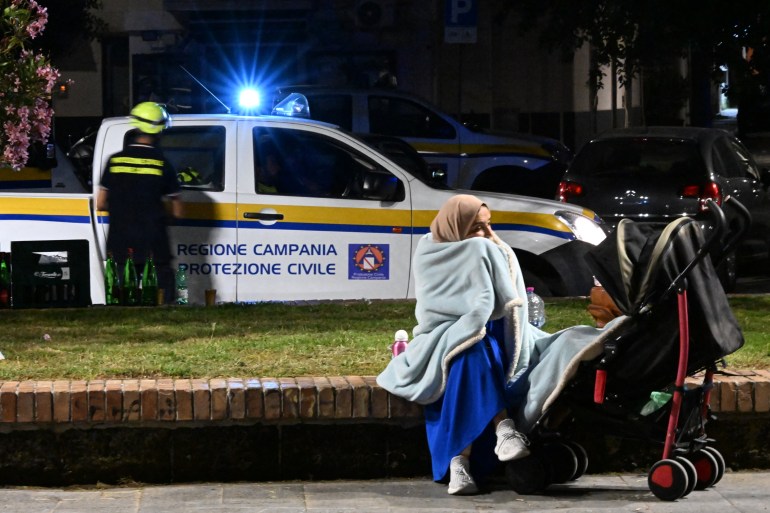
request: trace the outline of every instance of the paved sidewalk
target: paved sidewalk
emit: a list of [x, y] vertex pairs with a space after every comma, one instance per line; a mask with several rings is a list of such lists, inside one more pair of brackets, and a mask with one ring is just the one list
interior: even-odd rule
[[425, 479], [410, 479], [367, 481], [283, 482], [257, 483], [215, 483], [130, 487], [103, 487], [96, 489], [0, 488], [0, 513], [192, 513], [196, 512], [227, 513], [263, 512], [268, 513], [386, 513], [410, 513], [430, 511], [434, 513], [556, 511], [565, 512], [624, 511], [628, 512], [747, 513], [770, 511], [770, 472], [728, 472], [717, 486], [703, 491], [697, 491], [675, 502], [664, 502], [657, 499], [648, 491], [645, 475], [588, 475], [569, 485], [552, 486], [544, 496], [520, 496], [500, 485], [485, 493], [470, 497], [451, 497], [446, 494], [446, 487]]

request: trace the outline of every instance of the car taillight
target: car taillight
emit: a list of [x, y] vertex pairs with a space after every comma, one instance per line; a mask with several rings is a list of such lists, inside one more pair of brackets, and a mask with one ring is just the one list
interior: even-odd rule
[[721, 206], [723, 198], [720, 186], [714, 182], [709, 182], [703, 185], [687, 185], [683, 187], [682, 192], [683, 197], [699, 198], [699, 210], [703, 211], [707, 210], [706, 205], [706, 201], [710, 199], [716, 202], [717, 206]]
[[558, 199], [562, 202], [566, 202], [572, 197], [582, 196], [584, 193], [582, 185], [578, 183], [569, 181], [561, 181], [559, 185], [558, 192]]

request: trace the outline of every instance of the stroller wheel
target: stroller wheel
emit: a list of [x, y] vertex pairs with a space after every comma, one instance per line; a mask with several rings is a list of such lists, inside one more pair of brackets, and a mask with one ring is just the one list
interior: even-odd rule
[[581, 445], [576, 442], [569, 441], [565, 443], [572, 449], [576, 456], [578, 461], [578, 467], [577, 471], [570, 480], [576, 480], [583, 476], [586, 472], [588, 468], [589, 461], [587, 452]]
[[687, 472], [682, 464], [677, 461], [670, 459], [665, 459], [659, 461], [653, 465], [648, 474], [648, 485], [652, 493], [661, 500], [672, 501], [676, 500], [684, 495], [689, 485]]
[[683, 496], [687, 496], [695, 489], [697, 482], [697, 471], [693, 463], [689, 460], [683, 456], [676, 456], [675, 459], [678, 462], [684, 467], [688, 477], [688, 486]]
[[540, 493], [548, 486], [549, 482], [548, 471], [542, 457], [536, 454], [532, 454], [524, 458], [508, 462], [505, 468], [505, 475], [510, 487], [518, 494], [523, 495], [528, 495]]
[[579, 462], [576, 453], [568, 444], [561, 442], [555, 442], [545, 446], [543, 452], [543, 458], [550, 471], [551, 482], [555, 484], [561, 484], [566, 482], [572, 480], [579, 470]]
[[708, 446], [702, 448], [702, 450], [708, 452], [715, 457], [718, 466], [717, 477], [713, 484], [715, 485], [721, 480], [724, 475], [726, 468], [726, 463], [721, 453], [715, 448]]
[[695, 488], [698, 490], [702, 490], [715, 484], [719, 474], [719, 467], [716, 458], [709, 451], [699, 450], [688, 456], [688, 458], [695, 466], [697, 473], [697, 482]]

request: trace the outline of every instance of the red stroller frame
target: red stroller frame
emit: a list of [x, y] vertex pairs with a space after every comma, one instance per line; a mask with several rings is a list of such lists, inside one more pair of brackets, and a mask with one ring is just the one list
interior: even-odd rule
[[[665, 282], [665, 291], [644, 292], [641, 302], [627, 296], [617, 305], [625, 312], [634, 312], [627, 318], [628, 334], [631, 344], [646, 345], [642, 337], [634, 338], [639, 330], [646, 331], [649, 323], [676, 326], [678, 317], [678, 355], [674, 353], [676, 333], [667, 328], [668, 339], [674, 344], [666, 347], [666, 357], [649, 356], [658, 348], [647, 349], [652, 352], [638, 357], [651, 368], [639, 371], [637, 382], [650, 383], [654, 390], [668, 389], [672, 392], [667, 415], [664, 408], [646, 418], [649, 422], [640, 427], [639, 414], [629, 415], [634, 410], [628, 404], [636, 404], [645, 390], [629, 392], [626, 405], [618, 396], [618, 390], [632, 388], [633, 378], [624, 379], [629, 368], [634, 365], [617, 358], [621, 353], [632, 351], [623, 335], [604, 338], [604, 352], [597, 363], [584, 362], [585, 373], [576, 375], [571, 384], [558, 398], [558, 406], [551, 405], [529, 433], [533, 450], [532, 456], [511, 462], [506, 466], [506, 476], [511, 487], [520, 494], [538, 493], [551, 484], [575, 480], [587, 471], [588, 457], [584, 448], [556, 432], [563, 424], [564, 410], [574, 419], [580, 417], [594, 423], [599, 416], [601, 425], [636, 438], [637, 430], [656, 435], [646, 437], [656, 439], [666, 423], [662, 457], [648, 472], [648, 485], [653, 494], [663, 500], [675, 500], [697, 489], [704, 489], [717, 483], [725, 472], [725, 462], [720, 453], [709, 445], [704, 426], [710, 415], [709, 403], [716, 363], [744, 343], [737, 325], [719, 333], [736, 333], [739, 340], [728, 347], [716, 347], [699, 325], [705, 316], [714, 316], [708, 308], [729, 308], [724, 295], [711, 306], [702, 306], [704, 268], [691, 272], [708, 256], [717, 261], [733, 249], [750, 224], [750, 214], [740, 203], [729, 198], [724, 201], [737, 211], [738, 226], [723, 240], [727, 221], [721, 208], [712, 202], [707, 205], [713, 220], [712, 233], [691, 258], [696, 246], [685, 243], [672, 250], [673, 244], [664, 244], [662, 252], [668, 260], [678, 263], [663, 274], [674, 272], [676, 277]], [[691, 314], [688, 307], [688, 277], [697, 285], [695, 334], [698, 345], [693, 359], [691, 350]], [[698, 370], [706, 370], [702, 386], [685, 389], [685, 378]], [[678, 226], [694, 231], [692, 220], [683, 220]], [[676, 292], [676, 311], [664, 307], [672, 302]], [[683, 255], [687, 257], [683, 271], [678, 267]], [[713, 268], [706, 277], [714, 279]], [[676, 375], [671, 387], [671, 377], [675, 370]], [[675, 232], [686, 237], [689, 232]], [[614, 400], [604, 405], [606, 397]]]
[[[710, 203], [709, 207], [716, 221], [717, 229], [705, 246], [699, 252], [695, 259], [677, 278], [671, 285], [670, 289], [676, 287], [679, 322], [679, 359], [663, 451], [662, 459], [653, 465], [648, 474], [648, 487], [661, 500], [675, 500], [690, 493], [694, 489], [700, 490], [714, 485], [723, 477], [726, 464], [721, 454], [715, 448], [705, 445], [688, 458], [674, 455], [676, 448], [676, 436], [687, 374], [690, 344], [686, 274], [690, 268], [703, 258], [707, 249], [719, 238], [727, 223], [721, 209], [717, 206]], [[744, 233], [750, 223], [750, 214], [738, 201], [728, 199], [728, 204], [736, 208], [744, 222], [741, 229], [734, 233], [725, 245], [721, 255], [727, 254]], [[703, 393], [701, 416], [704, 424], [709, 412], [708, 408], [713, 383], [714, 367], [706, 369], [702, 387]]]

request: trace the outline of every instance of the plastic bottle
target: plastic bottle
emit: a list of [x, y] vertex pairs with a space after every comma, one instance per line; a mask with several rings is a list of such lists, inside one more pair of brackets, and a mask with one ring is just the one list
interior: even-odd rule
[[11, 287], [11, 281], [10, 274], [6, 260], [6, 253], [0, 253], [0, 308], [6, 308], [10, 307], [11, 301], [10, 293]]
[[106, 305], [119, 305], [121, 301], [121, 297], [120, 278], [117, 265], [111, 252], [108, 252], [105, 267], [105, 301]]
[[123, 304], [126, 306], [134, 306], [139, 304], [140, 299], [138, 285], [138, 278], [135, 265], [133, 248], [128, 248], [127, 258], [124, 266], [123, 279], [123, 285], [122, 289], [123, 295]]
[[145, 262], [142, 278], [142, 283], [141, 304], [145, 306], [157, 306], [158, 286], [158, 282], [157, 271], [153, 259], [152, 253], [149, 253]]
[[529, 322], [534, 326], [540, 328], [546, 323], [545, 305], [541, 297], [534, 292], [534, 287], [526, 287], [528, 307]]
[[394, 338], [394, 342], [391, 347], [392, 351], [392, 357], [398, 356], [401, 353], [407, 348], [408, 342], [408, 333], [404, 330], [398, 330], [395, 334]]
[[179, 266], [175, 276], [176, 290], [176, 300], [177, 304], [182, 305], [188, 304], [188, 293], [186, 273], [185, 267]]

